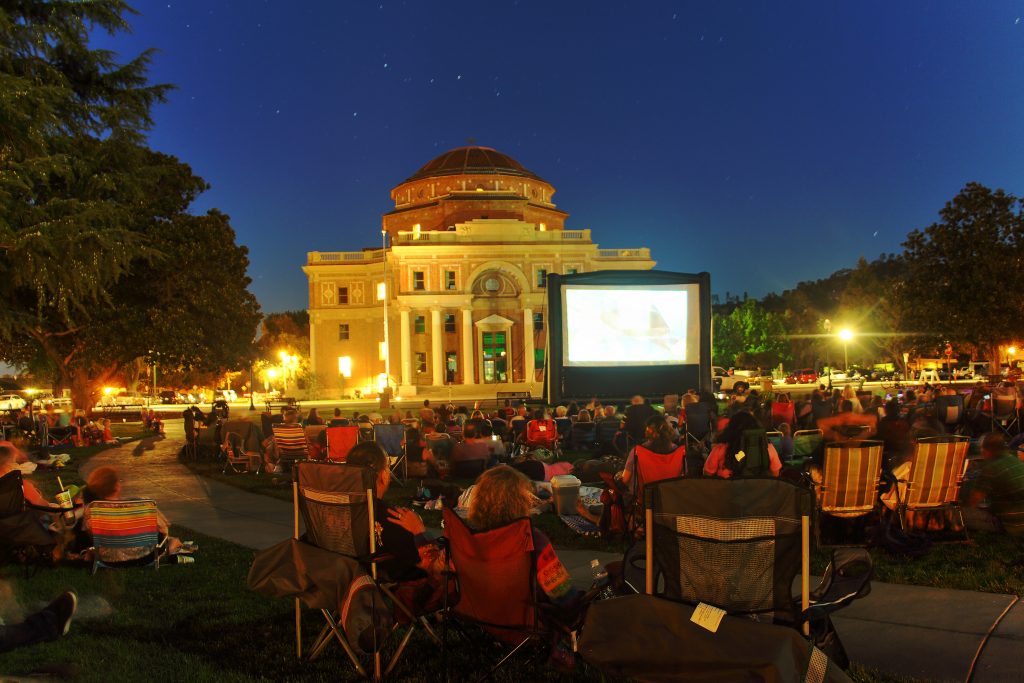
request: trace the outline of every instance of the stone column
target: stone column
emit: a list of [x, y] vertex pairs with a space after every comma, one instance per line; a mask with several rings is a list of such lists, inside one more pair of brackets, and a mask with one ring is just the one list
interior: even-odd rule
[[442, 348], [442, 337], [443, 331], [442, 324], [441, 311], [439, 308], [431, 309], [431, 319], [432, 369], [433, 386], [442, 386], [444, 383], [444, 370]]
[[526, 382], [534, 382], [535, 375], [534, 368], [534, 341], [533, 312], [531, 308], [525, 308], [523, 312], [524, 316], [524, 328], [523, 339], [524, 351], [523, 355], [524, 359], [524, 378]]
[[473, 337], [475, 333], [473, 325], [472, 309], [462, 309], [462, 351], [463, 385], [471, 385], [475, 384], [475, 371], [476, 367], [474, 353], [474, 344]]
[[401, 386], [407, 386], [411, 385], [411, 354], [410, 331], [410, 310], [403, 307], [400, 311], [400, 340], [401, 362]]

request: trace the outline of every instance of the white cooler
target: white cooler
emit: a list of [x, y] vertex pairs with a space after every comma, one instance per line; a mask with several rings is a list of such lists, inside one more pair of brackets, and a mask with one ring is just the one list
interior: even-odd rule
[[560, 515], [573, 515], [577, 514], [577, 501], [581, 484], [580, 480], [572, 475], [557, 475], [551, 478], [551, 482], [555, 512]]

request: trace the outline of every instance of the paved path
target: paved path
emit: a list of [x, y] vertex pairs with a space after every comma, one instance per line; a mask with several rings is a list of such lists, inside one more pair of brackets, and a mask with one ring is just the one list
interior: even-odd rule
[[[942, 681], [965, 681], [979, 645], [986, 643], [972, 679], [976, 683], [1024, 681], [1020, 653], [1024, 643], [1024, 607], [1014, 596], [873, 582], [872, 594], [840, 612], [833, 620], [851, 659], [858, 664], [900, 675]], [[180, 421], [167, 422], [167, 439], [150, 439], [100, 453], [89, 461], [82, 474], [99, 465], [114, 464], [124, 471], [126, 495], [154, 497], [171, 522], [254, 549], [264, 548], [291, 535], [293, 522], [291, 504], [197, 476], [176, 460], [183, 441]], [[619, 558], [608, 553], [562, 549], [558, 552], [579, 586], [590, 583], [590, 561], [597, 557], [602, 563]]]

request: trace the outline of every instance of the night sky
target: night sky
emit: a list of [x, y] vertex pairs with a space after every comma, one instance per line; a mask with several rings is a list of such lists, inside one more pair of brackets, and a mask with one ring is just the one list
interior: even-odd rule
[[266, 312], [307, 307], [306, 280], [300, 269], [307, 251], [355, 250], [380, 244], [381, 214], [393, 207], [388, 192], [436, 154], [472, 141], [507, 153], [554, 185], [558, 207], [569, 212], [568, 229], [589, 229], [604, 248], [650, 246], [660, 269], [711, 272], [714, 291], [764, 295], [898, 249], [908, 231], [932, 223], [938, 210], [969, 180], [1024, 194], [1024, 2], [990, 2], [820, 2], [414, 2], [173, 0], [135, 3], [134, 34], [94, 40], [127, 58], [150, 46], [158, 49], [150, 77], [179, 87], [156, 112], [151, 146], [181, 157], [213, 186], [196, 208], [218, 207], [230, 215], [240, 242], [249, 246], [254, 291]]

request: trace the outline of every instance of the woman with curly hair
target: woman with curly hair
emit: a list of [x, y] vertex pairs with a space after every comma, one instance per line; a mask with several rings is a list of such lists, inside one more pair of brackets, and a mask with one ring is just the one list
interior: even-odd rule
[[[477, 479], [469, 505], [468, 520], [470, 526], [477, 530], [484, 531], [501, 527], [521, 518], [528, 518], [531, 510], [537, 502], [531, 482], [521, 473], [505, 464], [486, 471]], [[571, 576], [556, 554], [548, 538], [536, 528], [532, 527], [536, 579], [539, 586], [551, 601], [561, 605], [573, 602], [581, 593], [574, 589]]]

